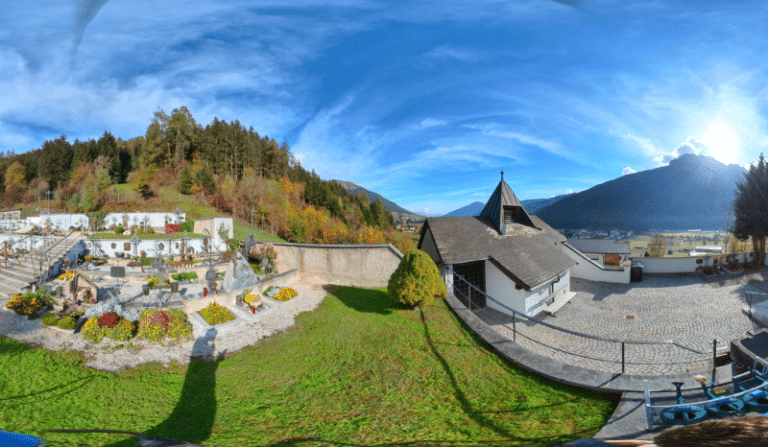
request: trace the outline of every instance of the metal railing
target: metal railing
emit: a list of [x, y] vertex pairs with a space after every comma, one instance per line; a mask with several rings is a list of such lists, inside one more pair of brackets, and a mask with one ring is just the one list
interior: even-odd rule
[[[734, 388], [734, 393], [720, 396], [714, 399], [691, 402], [678, 403], [669, 405], [656, 405], [652, 404], [651, 393], [648, 387], [648, 381], [645, 380], [644, 387], [644, 391], [646, 411], [647, 427], [652, 430], [655, 426], [666, 425], [673, 425], [672, 423], [664, 421], [661, 417], [662, 413], [682, 409], [686, 409], [692, 407], [705, 407], [710, 404], [713, 404], [728, 398], [735, 398], [740, 399], [747, 395], [760, 390], [765, 391], [768, 384], [766, 380], [765, 376], [768, 371], [768, 364], [763, 358], [754, 358], [753, 367], [751, 370], [732, 377], [733, 382], [753, 377], [762, 383], [747, 389], [738, 392]], [[750, 411], [746, 408], [744, 412]]]
[[[479, 294], [499, 308], [512, 319], [511, 324], [501, 321], [497, 323], [512, 331], [512, 341], [517, 344], [517, 336], [520, 331], [517, 327], [517, 319], [554, 330], [560, 333], [567, 334], [587, 339], [616, 345], [621, 358], [621, 374], [625, 374], [627, 361], [626, 357], [627, 345], [666, 345], [684, 349], [702, 355], [702, 360], [709, 359], [708, 355], [698, 350], [681, 344], [674, 340], [652, 341], [625, 340], [600, 337], [560, 327], [544, 321], [526, 315], [495, 299], [472, 284], [460, 275], [453, 273], [453, 277], [459, 279], [460, 283], [458, 288], [451, 279], [447, 281], [455, 296], [466, 305], [469, 310], [473, 312], [473, 302], [476, 310], [483, 310], [487, 308], [474, 303], [473, 293]], [[594, 357], [590, 359], [612, 364], [618, 363], [607, 357], [603, 358]], [[561, 346], [555, 349], [583, 357], [583, 354], [578, 354], [568, 351]], [[469, 287], [464, 287], [469, 293], [465, 293], [460, 290], [464, 284]], [[527, 339], [537, 342], [530, 335], [526, 335]], [[462, 297], [456, 295], [457, 291]]]

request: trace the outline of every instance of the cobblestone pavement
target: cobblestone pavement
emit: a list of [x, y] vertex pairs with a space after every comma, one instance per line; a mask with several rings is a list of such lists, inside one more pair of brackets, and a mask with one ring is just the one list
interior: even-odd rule
[[[728, 347], [731, 340], [742, 336], [749, 330], [762, 327], [742, 313], [741, 308], [746, 305], [745, 291], [764, 292], [763, 284], [740, 284], [713, 288], [702, 281], [698, 276], [688, 275], [646, 276], [642, 282], [627, 285], [599, 283], [576, 279], [571, 279], [571, 289], [577, 295], [553, 316], [539, 317], [543, 321], [562, 328], [602, 338], [629, 341], [659, 341], [673, 340], [685, 348], [669, 344], [625, 344], [625, 373], [646, 375], [683, 373], [711, 369], [713, 340], [717, 339], [718, 349]], [[621, 372], [621, 343], [600, 341], [556, 330], [540, 324], [518, 320], [516, 324], [516, 341], [520, 346], [563, 363], [600, 371]], [[499, 312], [486, 308], [475, 313], [497, 331], [513, 340], [512, 318]]]

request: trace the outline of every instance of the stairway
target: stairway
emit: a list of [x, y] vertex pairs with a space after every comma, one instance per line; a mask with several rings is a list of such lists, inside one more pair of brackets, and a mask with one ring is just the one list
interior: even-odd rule
[[[42, 248], [38, 247], [34, 251], [16, 259], [8, 259], [8, 267], [0, 268], [0, 299], [9, 298], [21, 292], [23, 288], [28, 288], [42, 276], [47, 274], [50, 268], [59, 261], [76, 245], [82, 240], [82, 236], [71, 234], [62, 238], [51, 238], [45, 242]], [[47, 260], [42, 265], [42, 270], [39, 259], [41, 250], [45, 255]]]

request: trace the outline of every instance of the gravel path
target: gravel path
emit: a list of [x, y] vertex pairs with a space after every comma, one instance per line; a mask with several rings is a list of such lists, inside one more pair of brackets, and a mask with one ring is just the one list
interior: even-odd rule
[[[39, 319], [28, 320], [11, 312], [5, 312], [5, 300], [1, 303], [3, 310], [0, 314], [0, 334], [18, 341], [39, 346], [52, 351], [71, 350], [82, 352], [86, 357], [85, 365], [99, 370], [118, 371], [124, 367], [133, 367], [144, 363], [159, 362], [167, 366], [174, 361], [181, 365], [189, 363], [190, 357], [206, 355], [211, 356], [210, 352], [195, 352], [193, 348], [197, 339], [206, 337], [206, 330], [199, 325], [193, 323], [193, 338], [189, 340], [168, 340], [158, 343], [136, 338], [128, 342], [118, 342], [105, 338], [97, 346], [77, 334], [69, 334], [43, 327]], [[295, 318], [300, 313], [314, 310], [328, 294], [323, 287], [323, 282], [313, 277], [304, 277], [290, 286], [299, 292], [298, 296], [287, 302], [269, 301], [276, 308], [256, 322], [249, 322], [228, 328], [214, 339], [215, 350], [212, 355], [217, 356], [224, 352], [230, 354], [238, 351], [247, 346], [255, 344], [258, 340], [283, 331], [294, 324]], [[111, 349], [121, 344], [134, 346], [115, 350]], [[209, 343], [198, 343], [198, 346], [207, 347]]]

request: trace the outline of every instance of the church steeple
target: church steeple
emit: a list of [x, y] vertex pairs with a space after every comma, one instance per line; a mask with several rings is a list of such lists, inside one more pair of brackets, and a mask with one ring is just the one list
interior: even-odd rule
[[492, 221], [497, 231], [502, 235], [506, 233], [506, 224], [516, 223], [536, 228], [532, 220], [508, 185], [504, 180], [502, 169], [500, 182], [487, 202], [480, 215], [487, 217]]

